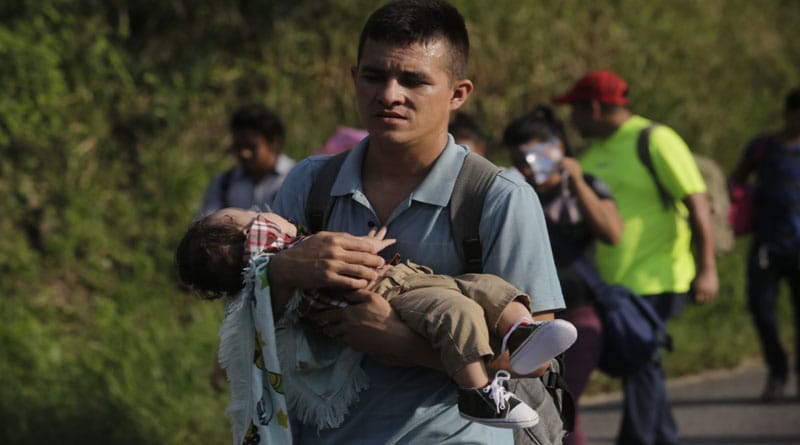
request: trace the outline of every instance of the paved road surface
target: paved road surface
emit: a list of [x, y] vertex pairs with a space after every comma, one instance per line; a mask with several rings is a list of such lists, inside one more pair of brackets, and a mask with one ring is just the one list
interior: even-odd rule
[[[701, 376], [682, 379], [669, 383], [668, 392], [673, 405], [673, 412], [682, 434], [682, 445], [800, 445], [800, 400], [796, 399], [796, 383], [792, 378], [787, 386], [787, 399], [768, 404], [760, 402], [758, 397], [762, 389], [766, 371], [759, 363], [751, 362], [735, 370], [714, 372]], [[588, 397], [582, 401], [581, 411], [585, 429], [590, 445], [612, 445], [620, 422], [621, 407], [619, 394]]]

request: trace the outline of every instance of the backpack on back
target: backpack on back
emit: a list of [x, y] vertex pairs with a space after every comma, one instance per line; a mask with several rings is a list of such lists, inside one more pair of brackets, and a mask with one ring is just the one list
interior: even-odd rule
[[[734, 235], [732, 227], [728, 221], [730, 200], [725, 176], [720, 166], [710, 158], [695, 153], [691, 153], [706, 184], [712, 220], [715, 253], [719, 255], [729, 252], [734, 247]], [[637, 153], [640, 160], [645, 166], [653, 179], [663, 205], [667, 209], [675, 209], [675, 200], [668, 192], [658, 177], [652, 162], [649, 144], [649, 135], [658, 124], [653, 123], [640, 132], [637, 142]]]
[[726, 253], [732, 250], [734, 246], [734, 234], [732, 228], [728, 222], [728, 218], [730, 203], [726, 177], [720, 166], [711, 158], [695, 153], [692, 154], [699, 170], [706, 183], [710, 207], [711, 211], [715, 254], [720, 255]]

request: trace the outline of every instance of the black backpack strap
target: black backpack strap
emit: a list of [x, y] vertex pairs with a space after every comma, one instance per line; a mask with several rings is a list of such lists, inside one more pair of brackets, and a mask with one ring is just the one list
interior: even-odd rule
[[551, 367], [540, 377], [545, 387], [545, 388], [553, 399], [557, 409], [561, 417], [564, 429], [569, 432], [574, 432], [575, 412], [575, 402], [565, 380], [564, 358], [562, 354], [551, 360]]
[[653, 164], [650, 150], [649, 137], [652, 130], [659, 124], [653, 123], [639, 132], [637, 143], [637, 153], [640, 160], [647, 169], [654, 181], [661, 201], [664, 208], [668, 210], [674, 207], [675, 201], [667, 191], [663, 184], [658, 177]]
[[327, 227], [328, 221], [335, 199], [330, 196], [331, 190], [341, 167], [349, 152], [349, 150], [338, 154], [330, 158], [323, 167], [318, 176], [314, 179], [308, 196], [305, 210], [309, 233], [315, 233], [323, 230]]
[[491, 184], [501, 169], [486, 159], [473, 153], [468, 153], [455, 182], [449, 205], [452, 236], [459, 256], [465, 267], [465, 273], [478, 273], [482, 271], [482, 249], [479, 232], [479, 228], [485, 197]]

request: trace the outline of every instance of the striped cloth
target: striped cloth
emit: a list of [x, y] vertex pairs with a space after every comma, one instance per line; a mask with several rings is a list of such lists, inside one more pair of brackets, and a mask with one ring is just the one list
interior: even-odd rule
[[276, 253], [284, 249], [289, 248], [303, 240], [303, 237], [293, 238], [287, 234], [283, 233], [278, 225], [266, 218], [263, 214], [259, 214], [252, 223], [246, 233], [244, 256], [245, 263], [262, 253]]

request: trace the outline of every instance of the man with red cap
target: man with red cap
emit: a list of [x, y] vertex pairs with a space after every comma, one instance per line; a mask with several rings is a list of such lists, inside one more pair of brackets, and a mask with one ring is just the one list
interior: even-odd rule
[[[652, 304], [665, 322], [677, 315], [690, 295], [699, 303], [714, 299], [719, 288], [714, 254], [711, 215], [705, 184], [687, 145], [675, 131], [664, 125], [655, 125], [649, 120], [629, 111], [628, 83], [611, 71], [591, 71], [578, 80], [568, 92], [552, 99], [554, 103], [571, 105], [571, 121], [583, 137], [591, 141], [580, 161], [584, 169], [607, 183], [613, 191], [624, 225], [621, 242], [614, 246], [598, 244], [595, 261], [606, 282], [624, 284]], [[658, 357], [624, 379], [623, 419], [617, 440], [617, 444], [675, 444], [679, 442], [678, 432], [666, 394], [663, 369]], [[691, 242], [696, 244], [696, 256], [692, 254]], [[642, 160], [649, 156], [650, 168]]]

